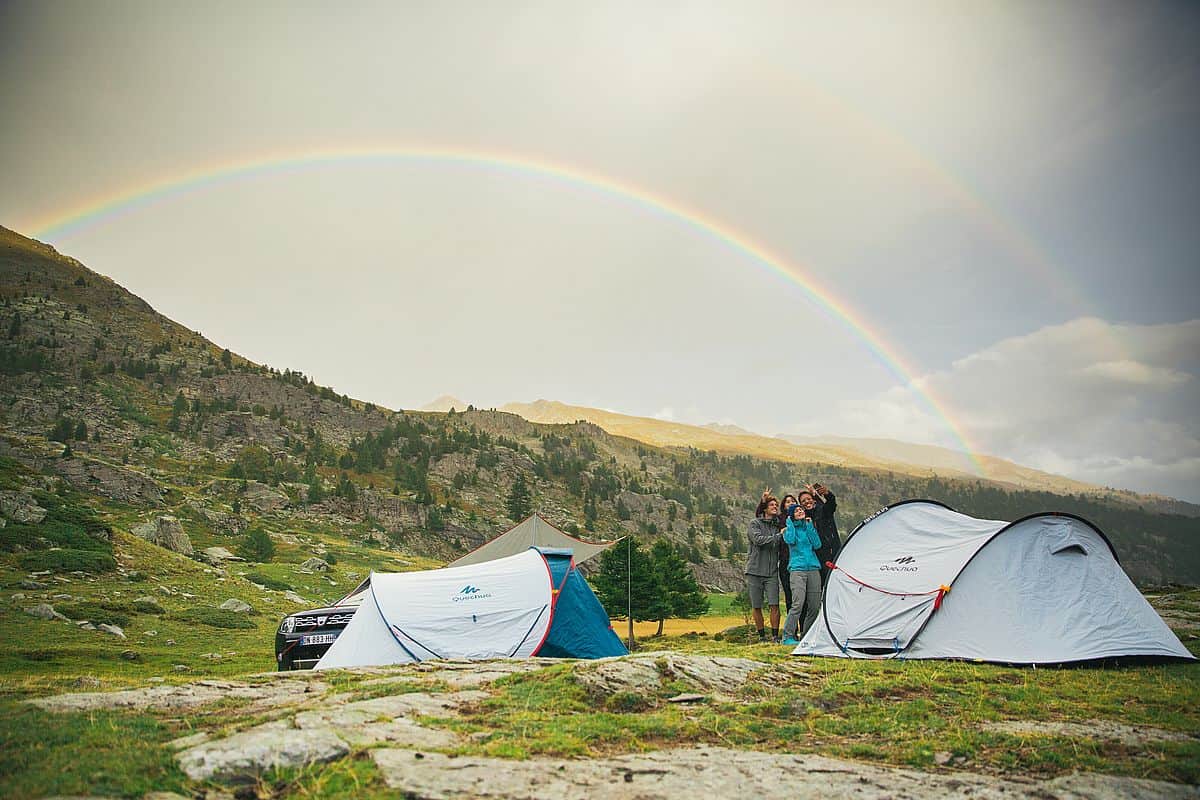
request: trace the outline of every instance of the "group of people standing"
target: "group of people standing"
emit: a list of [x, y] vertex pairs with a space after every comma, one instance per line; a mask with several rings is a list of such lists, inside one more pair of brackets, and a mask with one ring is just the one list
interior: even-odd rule
[[782, 636], [782, 644], [795, 645], [816, 619], [821, 601], [822, 587], [829, 574], [828, 564], [836, 558], [841, 544], [835, 518], [837, 506], [835, 494], [822, 484], [808, 484], [797, 495], [786, 494], [781, 501], [770, 494], [769, 488], [764, 491], [749, 527], [749, 548], [745, 572], [753, 620], [761, 641], [768, 641], [763, 612], [764, 601], [770, 612], [771, 641], [781, 642], [779, 595], [782, 586], [787, 613]]

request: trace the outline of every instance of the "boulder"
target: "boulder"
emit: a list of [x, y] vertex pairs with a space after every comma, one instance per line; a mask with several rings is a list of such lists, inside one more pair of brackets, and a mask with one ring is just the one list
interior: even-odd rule
[[206, 548], [200, 552], [199, 559], [214, 566], [219, 567], [222, 563], [230, 561], [243, 561], [246, 560], [236, 555], [224, 547], [215, 546]]
[[330, 565], [322, 559], [316, 557], [312, 557], [303, 562], [300, 566], [301, 569], [317, 572], [324, 572], [330, 570]]
[[241, 614], [248, 614], [253, 612], [252, 606], [244, 601], [234, 598], [230, 598], [220, 604], [219, 608], [225, 610]]
[[0, 515], [16, 523], [27, 524], [37, 524], [43, 521], [47, 513], [46, 509], [40, 507], [31, 496], [22, 492], [10, 490], [1, 490], [0, 495]]
[[100, 623], [96, 626], [100, 630], [122, 639], [126, 638], [124, 631], [121, 627], [114, 625]]
[[36, 618], [46, 620], [56, 620], [69, 621], [67, 617], [55, 610], [52, 605], [45, 603], [41, 603], [24, 609], [25, 613]]
[[168, 550], [187, 556], [193, 555], [193, 549], [189, 538], [176, 517], [168, 515], [158, 517], [151, 521], [133, 528], [131, 532], [135, 535]]
[[307, 605], [309, 602], [292, 590], [287, 590], [284, 594], [285, 599], [290, 602], [303, 605]]
[[271, 513], [287, 507], [291, 503], [286, 495], [258, 482], [250, 481], [246, 485], [240, 497], [241, 504], [263, 514]]

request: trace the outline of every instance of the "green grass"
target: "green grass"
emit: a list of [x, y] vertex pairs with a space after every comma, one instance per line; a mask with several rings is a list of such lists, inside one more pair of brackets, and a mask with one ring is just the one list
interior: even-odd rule
[[741, 609], [738, 603], [738, 595], [735, 593], [708, 593], [709, 608], [705, 616], [733, 616], [741, 613]]
[[0, 702], [0, 794], [13, 800], [51, 795], [106, 796], [138, 797], [150, 791], [185, 791], [186, 778], [178, 769], [169, 750], [161, 745], [177, 735], [153, 716], [104, 712], [81, 714], [49, 714], [23, 704]]
[[[1097, 669], [1034, 670], [955, 662], [885, 662], [790, 658], [785, 648], [683, 636], [655, 639], [653, 648], [752, 658], [798, 668], [786, 675], [760, 676], [729, 700], [682, 707], [664, 701], [685, 685], [666, 681], [659, 692], [592, 698], [574, 681], [571, 663], [504, 679], [491, 686], [492, 696], [453, 719], [423, 721], [465, 735], [455, 753], [511, 758], [599, 756], [702, 743], [770, 752], [809, 752], [935, 770], [937, 754], [946, 752], [966, 760], [956, 768], [985, 772], [1050, 776], [1077, 770], [1200, 783], [1200, 666], [1176, 665]], [[46, 523], [13, 532], [10, 541], [26, 552], [0, 552], [0, 626], [22, 633], [0, 649], [0, 797], [29, 798], [52, 794], [139, 797], [149, 790], [203, 791], [180, 774], [165, 742], [200, 729], [216, 733], [266, 720], [266, 714], [248, 718], [242, 703], [221, 703], [198, 710], [47, 715], [19, 701], [32, 697], [81, 690], [80, 677], [95, 678], [103, 690], [145, 685], [152, 675], [174, 684], [209, 677], [244, 676], [273, 669], [273, 638], [279, 619], [298, 608], [281, 594], [288, 587], [318, 605], [351, 589], [368, 571], [435, 567], [432, 560], [376, 549], [333, 527], [287, 514], [254, 517], [252, 522], [276, 534], [277, 553], [269, 564], [226, 564], [225, 573], [154, 546], [124, 532], [147, 517], [147, 510], [71, 495], [38, 497], [49, 511]], [[268, 774], [253, 789], [258, 796], [285, 798], [393, 797], [364, 750], [332, 763]], [[1078, 722], [1105, 720], [1183, 732], [1199, 738], [1130, 747], [1088, 737], [1016, 736], [984, 731], [985, 722], [1012, 719]], [[21, 589], [30, 569], [24, 559], [67, 553], [112, 554], [123, 571], [75, 573], [57, 555], [54, 574], [36, 577], [46, 589]], [[332, 674], [329, 691], [360, 699], [412, 691], [449, 691], [449, 685], [410, 681], [364, 686], [371, 676]], [[127, 639], [27, 616], [21, 608], [48, 601], [67, 616], [120, 624]], [[177, 512], [197, 548], [237, 543], [180, 506]], [[337, 551], [337, 565], [327, 573], [304, 575], [296, 567], [322, 546]], [[1200, 611], [1200, 591], [1175, 590], [1163, 606], [1180, 611]], [[710, 616], [739, 616], [736, 594], [710, 594]], [[27, 472], [0, 457], [0, 484], [21, 488]], [[239, 615], [216, 608], [230, 596], [252, 604], [255, 615]], [[179, 471], [171, 496], [186, 497], [188, 475]], [[115, 528], [110, 550], [98, 524]], [[156, 605], [134, 602], [141, 596], [153, 597]]]
[[258, 625], [246, 615], [218, 608], [206, 607], [197, 607], [174, 613], [173, 618], [180, 621], [198, 624], [220, 629], [257, 629]]

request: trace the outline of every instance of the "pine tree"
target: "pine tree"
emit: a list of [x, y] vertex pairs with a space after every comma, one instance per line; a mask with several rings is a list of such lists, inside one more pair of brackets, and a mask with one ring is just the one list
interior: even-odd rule
[[600, 558], [599, 570], [589, 580], [610, 615], [624, 616], [628, 606], [635, 621], [660, 620], [670, 614], [670, 603], [652, 560], [632, 536], [626, 536], [620, 542], [604, 551]]
[[74, 426], [70, 420], [64, 417], [60, 417], [56, 422], [54, 428], [49, 436], [49, 440], [67, 443], [71, 438], [74, 430]]
[[321, 503], [325, 496], [323, 484], [320, 477], [314, 473], [308, 482], [307, 493], [307, 503], [312, 504]]
[[275, 547], [269, 535], [263, 529], [255, 528], [248, 532], [239, 546], [238, 553], [242, 558], [252, 562], [268, 562], [273, 558]]
[[446, 522], [442, 513], [438, 506], [434, 505], [428, 509], [426, 520], [426, 527], [431, 530], [436, 531], [444, 530]]
[[708, 610], [709, 602], [686, 563], [673, 546], [666, 539], [660, 539], [654, 545], [651, 551], [651, 558], [660, 581], [664, 589], [669, 606], [668, 613], [659, 619], [659, 627], [656, 635], [662, 635], [665, 617], [696, 618]]
[[623, 521], [627, 521], [631, 519], [631, 513], [627, 506], [622, 499], [618, 498], [616, 506], [616, 512], [619, 519]]
[[532, 498], [531, 493], [523, 473], [518, 473], [517, 477], [513, 483], [506, 501], [506, 509], [510, 518], [515, 521], [524, 519], [532, 513]]

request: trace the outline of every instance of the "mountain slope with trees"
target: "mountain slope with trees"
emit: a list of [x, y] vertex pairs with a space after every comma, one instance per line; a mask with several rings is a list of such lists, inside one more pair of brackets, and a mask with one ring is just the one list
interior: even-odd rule
[[[1149, 510], [1119, 497], [1020, 491], [1004, 483], [902, 472], [680, 447], [658, 447], [613, 434], [588, 421], [541, 425], [502, 411], [469, 408], [441, 413], [390, 410], [350, 398], [298, 371], [256, 364], [153, 311], [144, 301], [53, 249], [0, 228], [0, 454], [86, 498], [102, 523], [122, 531], [170, 515], [191, 539], [234, 553], [255, 530], [286, 550], [302, 545], [305, 530], [371, 552], [401, 552], [443, 561], [459, 556], [535, 509], [571, 533], [605, 539], [631, 534], [649, 548], [658, 540], [669, 543], [707, 588], [733, 589], [740, 586], [746, 522], [764, 485], [782, 492], [818, 479], [838, 492], [843, 532], [885, 503], [911, 496], [933, 497], [977, 516], [1012, 519], [1034, 510], [1068, 510], [1090, 518], [1110, 533], [1129, 573], [1141, 583], [1200, 582], [1196, 519]], [[1, 508], [7, 518], [29, 492], [15, 488]], [[28, 532], [25, 548], [42, 534]]]

